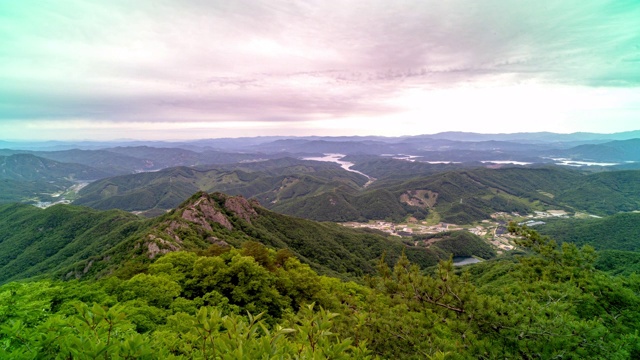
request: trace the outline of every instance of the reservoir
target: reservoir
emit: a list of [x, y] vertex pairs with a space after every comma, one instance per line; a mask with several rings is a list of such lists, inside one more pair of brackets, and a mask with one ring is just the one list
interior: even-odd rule
[[472, 257], [453, 257], [453, 264], [456, 266], [460, 266], [477, 263], [482, 261]]

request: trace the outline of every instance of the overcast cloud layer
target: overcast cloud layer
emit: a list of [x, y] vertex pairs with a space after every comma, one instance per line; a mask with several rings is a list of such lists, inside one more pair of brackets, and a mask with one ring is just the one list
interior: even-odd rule
[[550, 131], [611, 132], [640, 129], [640, 2], [633, 0], [458, 1], [454, 0], [376, 1], [141, 1], [0, 1], [0, 139], [38, 139], [189, 138], [267, 135], [394, 135], [428, 133], [451, 130], [486, 132]]

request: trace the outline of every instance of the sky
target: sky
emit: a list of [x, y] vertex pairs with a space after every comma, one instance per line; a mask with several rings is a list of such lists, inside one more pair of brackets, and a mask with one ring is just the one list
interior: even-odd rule
[[636, 0], [464, 0], [319, 0], [315, 1], [117, 0], [0, 0], [0, 140], [83, 140], [152, 139], [175, 140], [270, 135], [372, 135], [399, 136], [454, 131], [501, 133], [542, 131], [610, 133], [640, 129], [640, 1]]

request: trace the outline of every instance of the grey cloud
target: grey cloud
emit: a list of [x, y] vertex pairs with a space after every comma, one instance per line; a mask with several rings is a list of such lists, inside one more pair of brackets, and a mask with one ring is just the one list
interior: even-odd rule
[[[408, 87], [440, 88], [503, 76], [513, 81], [529, 80], [595, 86], [639, 86], [640, 77], [636, 62], [640, 59], [640, 37], [637, 22], [640, 17], [640, 3], [631, 0], [501, 1], [426, 0], [404, 1], [320, 1], [316, 2], [266, 1], [170, 1], [158, 1], [86, 3], [76, 2], [75, 13], [61, 14], [52, 1], [32, 14], [43, 21], [33, 49], [22, 49], [24, 57], [43, 59], [40, 64], [54, 74], [51, 80], [22, 81], [17, 86], [0, 85], [0, 97], [6, 96], [0, 106], [0, 119], [82, 117], [115, 121], [187, 121], [195, 119], [285, 121], [326, 117], [385, 114], [400, 110], [383, 102]], [[50, 44], [65, 44], [65, 40], [87, 54], [68, 54]], [[255, 53], [251, 42], [265, 46], [264, 53]], [[91, 14], [90, 21], [82, 21], [82, 15]], [[0, 69], [0, 80], [12, 79], [10, 74], [3, 77]]]

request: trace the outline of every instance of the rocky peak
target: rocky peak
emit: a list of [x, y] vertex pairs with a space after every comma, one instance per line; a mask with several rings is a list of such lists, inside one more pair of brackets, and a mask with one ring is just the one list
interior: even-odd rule
[[259, 204], [253, 200], [248, 200], [240, 196], [230, 196], [220, 193], [212, 193], [198, 192], [175, 210], [180, 218], [169, 218], [158, 226], [156, 235], [150, 234], [142, 245], [148, 248], [147, 254], [150, 259], [168, 252], [193, 248], [194, 244], [183, 238], [181, 234], [184, 230], [191, 228], [201, 235], [208, 243], [220, 246], [229, 246], [228, 242], [206, 233], [213, 231], [216, 223], [228, 230], [233, 230], [234, 226], [230, 220], [230, 215], [251, 223], [258, 215], [255, 209]]
[[182, 218], [193, 223], [200, 225], [205, 229], [210, 231], [212, 230], [210, 222], [217, 223], [230, 231], [233, 227], [227, 218], [221, 211], [217, 209], [217, 204], [207, 193], [201, 193], [199, 197], [193, 202], [185, 207], [182, 214]]
[[259, 205], [254, 201], [249, 201], [241, 196], [230, 196], [220, 193], [209, 194], [202, 192], [195, 194], [187, 204], [183, 206], [182, 218], [186, 220], [200, 225], [207, 230], [212, 230], [210, 223], [217, 223], [230, 231], [233, 227], [226, 214], [231, 213], [241, 219], [250, 223], [252, 219], [258, 216], [254, 207]]
[[250, 202], [243, 197], [239, 196], [235, 196], [233, 197], [229, 197], [225, 200], [224, 207], [229, 210], [237, 216], [242, 219], [250, 223], [252, 218], [259, 216]]

